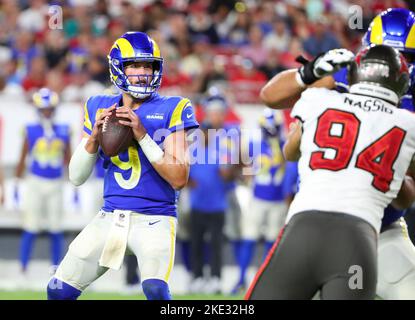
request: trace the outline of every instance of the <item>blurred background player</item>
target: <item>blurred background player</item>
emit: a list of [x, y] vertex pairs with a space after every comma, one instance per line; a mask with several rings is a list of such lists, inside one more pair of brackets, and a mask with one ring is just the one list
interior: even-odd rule
[[[261, 136], [259, 140], [250, 141], [250, 153], [258, 150], [257, 154], [252, 154], [254, 175], [252, 185], [252, 197], [248, 208], [242, 212], [241, 222], [242, 230], [242, 238], [240, 248], [240, 253], [239, 266], [240, 272], [239, 279], [236, 285], [232, 290], [232, 294], [238, 294], [246, 289], [246, 273], [249, 266], [254, 255], [256, 245], [261, 236], [264, 235], [264, 258], [278, 235], [279, 230], [283, 227], [288, 207], [285, 198], [284, 182], [286, 174], [286, 165], [285, 160], [282, 154], [282, 148], [285, 141], [284, 135], [283, 112], [269, 109], [265, 109], [259, 120], [259, 124], [261, 131]], [[259, 148], [255, 148], [251, 145], [256, 144], [260, 144]]]
[[[111, 81], [122, 93], [115, 95], [103, 95], [93, 96], [86, 102], [84, 120], [84, 137], [72, 157], [69, 166], [69, 176], [72, 183], [78, 186], [84, 183], [89, 178], [98, 156], [104, 159], [105, 176], [104, 181], [104, 205], [95, 217], [72, 242], [66, 255], [47, 287], [48, 299], [66, 299], [75, 300], [87, 287], [110, 269], [119, 270], [126, 253], [133, 253], [137, 257], [144, 294], [150, 300], [162, 300], [171, 298], [168, 282], [170, 278], [174, 262], [178, 191], [187, 183], [189, 168], [187, 149], [186, 131], [198, 127], [190, 100], [179, 96], [168, 97], [159, 95], [157, 91], [160, 86], [163, 73], [163, 60], [157, 43], [144, 32], [127, 32], [117, 39], [112, 46], [108, 56]], [[103, 125], [105, 118], [115, 109], [117, 117], [127, 118], [118, 122], [133, 129], [134, 138], [127, 150], [116, 156], [110, 157], [104, 154], [98, 143], [99, 128]], [[152, 137], [162, 144], [163, 150]]]
[[23, 218], [22, 225], [23, 231], [20, 250], [20, 259], [22, 271], [26, 273], [36, 235], [44, 229], [49, 233], [51, 246], [51, 260], [53, 266], [57, 267], [61, 260], [64, 240], [62, 231], [63, 209], [63, 183], [62, 179], [71, 154], [70, 145], [70, 129], [68, 125], [55, 123], [53, 119], [59, 101], [58, 94], [46, 88], [43, 88], [33, 94], [33, 105], [37, 110], [38, 122], [29, 124], [25, 128], [23, 145], [16, 171], [16, 179], [22, 179], [28, 165], [29, 173], [25, 178], [25, 192], [23, 196]]
[[[403, 218], [408, 210], [399, 210], [390, 205], [386, 209], [379, 240], [379, 276], [377, 290], [377, 294], [384, 299], [415, 299], [415, 248], [409, 238], [406, 223]], [[335, 88], [342, 93], [349, 89], [346, 69], [344, 63], [350, 58], [341, 50], [334, 50], [317, 57], [309, 63], [304, 62], [304, 68], [288, 70], [276, 75], [262, 88], [260, 96], [263, 102], [271, 108], [291, 108], [298, 99], [303, 91], [308, 87], [318, 87]], [[413, 31], [415, 27], [415, 14], [407, 9], [395, 8], [389, 8], [378, 15], [373, 19], [366, 34], [362, 39], [363, 45], [370, 44], [383, 44], [394, 47], [402, 53], [409, 62], [410, 79], [414, 78], [415, 70], [413, 64], [414, 59], [415, 35]], [[413, 102], [414, 81], [412, 81], [407, 92], [402, 98], [399, 107], [414, 111]]]
[[[234, 255], [235, 260], [237, 260], [238, 249], [240, 233], [240, 208], [239, 201], [236, 195], [236, 180], [239, 175], [240, 166], [237, 166], [240, 146], [240, 120], [229, 103], [229, 99], [225, 96], [220, 86], [212, 86], [208, 88], [206, 93], [201, 97], [197, 114], [198, 120], [201, 122], [205, 121], [208, 124], [213, 123], [213, 127], [223, 130], [224, 133], [230, 133], [222, 135], [219, 144], [219, 151], [224, 157], [223, 162], [229, 157], [229, 161], [233, 156], [235, 166], [231, 166], [235, 176], [227, 182], [227, 190], [226, 194], [228, 206], [225, 214], [224, 233], [226, 239], [230, 241]], [[181, 191], [178, 203], [179, 218], [178, 233], [178, 241], [181, 247], [181, 253], [182, 261], [186, 270], [192, 274], [191, 265], [190, 224], [190, 214], [191, 210], [190, 201], [189, 188], [186, 187]], [[208, 263], [210, 255], [209, 244], [205, 243], [204, 248], [204, 262]]]
[[240, 258], [241, 218], [241, 208], [237, 194], [238, 181], [241, 177], [242, 168], [241, 153], [241, 135], [240, 120], [234, 112], [229, 99], [219, 87], [210, 87], [202, 102], [202, 106], [204, 114], [204, 119], [211, 127], [211, 129], [222, 130], [224, 134], [220, 135], [219, 148], [219, 152], [227, 159], [227, 163], [232, 164], [231, 168], [233, 172], [226, 184], [226, 195], [228, 204], [225, 216], [224, 234], [231, 245], [235, 261], [237, 265]]
[[[228, 183], [234, 179], [235, 172], [234, 167], [230, 162], [229, 152], [221, 147], [221, 143], [228, 133], [218, 126], [219, 122], [213, 117], [207, 115], [198, 132], [200, 145], [195, 156], [196, 162], [191, 165], [188, 187], [189, 187], [191, 212], [190, 217], [191, 252], [191, 264], [193, 279], [190, 289], [192, 293], [201, 293], [216, 294], [221, 293], [221, 277], [223, 261], [223, 235], [226, 215], [229, 204], [227, 195]], [[205, 112], [208, 114], [218, 112], [221, 118], [225, 113], [223, 102], [222, 104], [207, 103]], [[210, 277], [204, 274], [204, 265], [207, 260], [210, 267]], [[212, 124], [209, 120], [213, 120]]]

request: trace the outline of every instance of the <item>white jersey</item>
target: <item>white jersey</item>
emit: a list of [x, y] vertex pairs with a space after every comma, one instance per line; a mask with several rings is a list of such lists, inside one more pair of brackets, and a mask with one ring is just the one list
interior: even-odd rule
[[367, 221], [379, 232], [384, 209], [397, 195], [415, 152], [415, 115], [406, 110], [399, 109], [382, 100], [366, 96], [351, 94], [342, 94], [335, 91], [322, 88], [313, 88], [305, 91], [293, 109], [291, 115], [301, 120], [303, 127], [303, 132], [300, 145], [301, 157], [299, 161], [299, 176], [300, 180], [299, 191], [291, 205], [287, 218], [287, 223], [294, 214], [308, 210], [339, 212], [357, 216]]

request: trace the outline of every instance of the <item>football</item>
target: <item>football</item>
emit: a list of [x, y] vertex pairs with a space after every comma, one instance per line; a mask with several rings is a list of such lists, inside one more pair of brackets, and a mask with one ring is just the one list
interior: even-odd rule
[[103, 125], [100, 128], [98, 137], [99, 143], [103, 151], [107, 156], [111, 157], [115, 156], [124, 151], [129, 147], [132, 142], [133, 138], [133, 132], [131, 127], [120, 124], [118, 121], [121, 120], [129, 121], [128, 119], [116, 117], [116, 110], [113, 110], [111, 114], [105, 118]]

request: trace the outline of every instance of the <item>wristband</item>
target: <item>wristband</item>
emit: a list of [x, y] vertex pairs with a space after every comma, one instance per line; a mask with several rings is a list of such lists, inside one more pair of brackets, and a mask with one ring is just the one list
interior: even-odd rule
[[298, 70], [297, 71], [295, 74], [295, 79], [297, 83], [301, 88], [305, 88], [306, 86], [306, 85], [302, 79], [300, 74]]
[[319, 58], [324, 54], [322, 53], [317, 56], [311, 61], [309, 61], [302, 56], [297, 56], [296, 61], [302, 64], [303, 64], [298, 70], [298, 72], [302, 82], [306, 85], [309, 85], [313, 83], [318, 80], [319, 80], [320, 77], [319, 77], [315, 74], [314, 69], [315, 64]]
[[151, 163], [157, 162], [163, 158], [164, 154], [163, 150], [159, 147], [157, 143], [147, 134], [139, 141], [139, 144], [143, 152]]

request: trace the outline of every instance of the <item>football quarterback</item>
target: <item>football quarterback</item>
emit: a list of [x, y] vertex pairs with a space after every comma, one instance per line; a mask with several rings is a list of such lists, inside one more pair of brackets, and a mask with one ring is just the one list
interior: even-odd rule
[[[89, 97], [85, 105], [84, 137], [72, 157], [69, 167], [69, 176], [73, 184], [80, 185], [87, 180], [96, 162], [97, 157], [103, 157], [105, 170], [104, 185], [104, 205], [95, 217], [72, 242], [66, 255], [49, 284], [47, 290], [49, 299], [76, 299], [85, 288], [111, 268], [116, 270], [120, 269], [125, 254], [132, 253], [137, 257], [142, 283], [142, 288], [147, 299], [171, 299], [168, 283], [174, 263], [177, 214], [176, 207], [178, 192], [187, 182], [189, 171], [187, 148], [186, 131], [198, 127], [190, 100], [179, 96], [165, 97], [157, 93], [161, 83], [163, 71], [163, 60], [157, 43], [146, 34], [141, 32], [127, 32], [115, 41], [108, 56], [111, 81], [122, 93], [113, 96], [103, 95]], [[109, 158], [104, 154], [98, 143], [98, 133], [108, 116], [115, 108], [117, 117], [126, 118], [118, 123], [132, 128], [134, 138], [127, 150]]]

